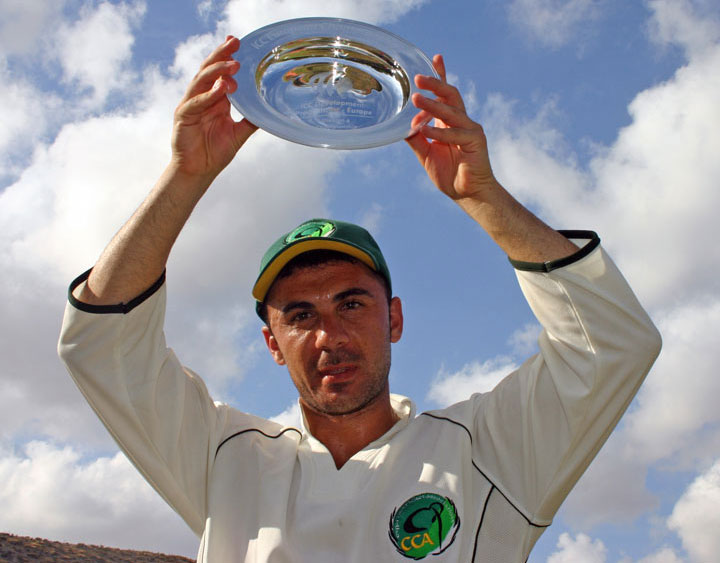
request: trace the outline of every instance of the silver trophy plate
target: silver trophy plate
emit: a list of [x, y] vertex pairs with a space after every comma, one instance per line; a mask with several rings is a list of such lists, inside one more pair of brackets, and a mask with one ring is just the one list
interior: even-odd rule
[[412, 135], [411, 120], [418, 112], [411, 102], [411, 95], [418, 90], [414, 83], [415, 74], [437, 76], [430, 60], [417, 48], [398, 36], [366, 23], [336, 18], [303, 18], [278, 22], [259, 29], [242, 38], [240, 47], [234, 58], [242, 65], [235, 77], [239, 88], [229, 97], [234, 107], [251, 122], [272, 134], [290, 141], [311, 146], [338, 149], [359, 149], [385, 145]]

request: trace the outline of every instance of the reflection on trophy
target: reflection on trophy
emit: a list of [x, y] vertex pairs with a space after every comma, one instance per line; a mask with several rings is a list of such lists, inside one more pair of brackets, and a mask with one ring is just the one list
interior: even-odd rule
[[284, 74], [283, 80], [287, 82], [292, 81], [293, 85], [300, 87], [316, 87], [324, 84], [333, 87], [341, 95], [350, 92], [363, 95], [368, 95], [373, 91], [382, 92], [382, 86], [378, 80], [360, 69], [335, 62], [319, 62], [295, 67]]

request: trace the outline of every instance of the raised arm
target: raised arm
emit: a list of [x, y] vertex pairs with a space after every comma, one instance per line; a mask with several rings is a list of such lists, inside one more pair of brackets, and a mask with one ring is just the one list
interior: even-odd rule
[[566, 238], [548, 226], [528, 210], [500, 185], [494, 175], [490, 164], [486, 139], [482, 126], [468, 117], [463, 100], [457, 88], [447, 83], [444, 61], [439, 54], [433, 58], [433, 65], [441, 78], [419, 75], [414, 78], [418, 87], [433, 92], [437, 98], [433, 100], [420, 94], [414, 94], [413, 103], [421, 111], [415, 119], [413, 125], [431, 117], [435, 119], [435, 126], [426, 125], [407, 141], [430, 178], [442, 192], [452, 199], [476, 221], [477, 221], [511, 259], [529, 262], [547, 262], [565, 257], [577, 251], [577, 247]]
[[128, 302], [151, 286], [162, 274], [172, 246], [195, 206], [215, 178], [231, 161], [239, 149], [257, 128], [246, 120], [235, 122], [230, 115], [230, 105], [226, 95], [237, 87], [232, 75], [239, 69], [239, 64], [231, 58], [239, 46], [239, 39], [230, 36], [202, 64], [175, 111], [172, 138], [172, 156], [170, 162], [150, 193], [138, 209], [111, 241], [94, 267], [86, 284], [79, 285], [74, 294], [80, 301], [95, 305], [109, 305]]

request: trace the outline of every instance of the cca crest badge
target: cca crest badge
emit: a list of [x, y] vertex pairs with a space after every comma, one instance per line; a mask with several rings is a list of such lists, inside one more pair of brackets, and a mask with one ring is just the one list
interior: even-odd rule
[[311, 237], [327, 237], [335, 231], [335, 226], [332, 222], [321, 220], [311, 220], [304, 223], [288, 234], [285, 240], [285, 244], [289, 244], [298, 240]]
[[422, 559], [429, 554], [438, 555], [447, 549], [453, 542], [460, 526], [460, 521], [454, 504], [450, 498], [431, 493], [424, 493], [412, 497], [392, 512], [389, 525], [389, 536], [397, 550], [403, 555], [411, 559], [417, 560]]

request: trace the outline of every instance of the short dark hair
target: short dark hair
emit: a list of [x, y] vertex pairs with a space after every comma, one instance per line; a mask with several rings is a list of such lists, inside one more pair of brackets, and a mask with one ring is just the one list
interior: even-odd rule
[[[324, 249], [318, 249], [305, 252], [295, 257], [286, 264], [277, 275], [273, 283], [274, 284], [277, 280], [289, 277], [300, 269], [316, 267], [331, 262], [344, 262], [365, 264], [358, 259], [345, 253], [337, 251]], [[382, 284], [389, 304], [392, 297], [390, 287], [387, 280], [383, 275], [368, 267], [368, 269]], [[258, 303], [257, 310], [258, 314], [265, 324], [268, 325], [267, 308], [265, 302]], [[271, 285], [266, 295], [269, 295], [273, 285]]]

